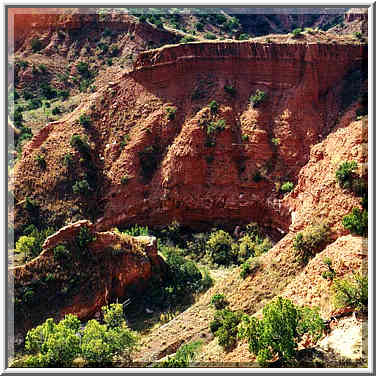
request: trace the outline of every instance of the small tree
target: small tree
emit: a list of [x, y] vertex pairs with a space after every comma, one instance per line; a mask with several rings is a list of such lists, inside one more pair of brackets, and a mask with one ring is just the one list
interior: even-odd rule
[[213, 114], [216, 114], [218, 111], [219, 107], [218, 103], [214, 100], [209, 103], [210, 112]]
[[233, 245], [233, 240], [229, 234], [223, 230], [219, 230], [211, 234], [209, 239], [206, 244], [206, 251], [210, 258], [213, 262], [222, 265], [226, 265], [231, 264], [234, 260], [235, 256], [233, 250], [232, 243]]
[[360, 209], [356, 207], [354, 208], [353, 208], [351, 213], [345, 216], [344, 217], [342, 221], [344, 227], [350, 231], [351, 233], [362, 236], [367, 236], [368, 232], [368, 211], [364, 209], [360, 211]]
[[214, 294], [211, 299], [211, 303], [217, 310], [225, 308], [229, 303], [226, 298], [223, 294]]
[[41, 50], [42, 48], [42, 42], [37, 38], [33, 38], [30, 43], [31, 45], [32, 50], [33, 52], [37, 52]]
[[361, 311], [366, 311], [368, 306], [368, 275], [363, 276], [359, 273], [354, 273], [352, 277], [344, 279], [336, 279], [334, 282], [333, 287], [335, 294], [335, 303], [337, 307], [350, 307], [356, 310]]
[[336, 179], [341, 188], [346, 189], [350, 189], [351, 187], [352, 182], [356, 176], [355, 177], [355, 173], [358, 168], [357, 162], [356, 161], [352, 161], [348, 162], [346, 161], [340, 165], [336, 172]]
[[281, 187], [281, 191], [282, 193], [286, 193], [291, 192], [294, 188], [294, 184], [291, 182], [287, 182], [283, 183]]
[[239, 338], [247, 339], [249, 344], [249, 351], [257, 356], [257, 360], [261, 366], [266, 366], [276, 355], [283, 363], [290, 363], [295, 357], [298, 344], [304, 333], [308, 333], [314, 342], [320, 338], [323, 332], [324, 324], [318, 313], [318, 309], [311, 309], [307, 307], [301, 308], [294, 305], [290, 300], [280, 297], [263, 307], [263, 318], [262, 320], [244, 315], [239, 330]]
[[264, 91], [257, 89], [255, 93], [251, 96], [250, 96], [249, 100], [255, 108], [259, 106], [267, 99], [267, 95]]

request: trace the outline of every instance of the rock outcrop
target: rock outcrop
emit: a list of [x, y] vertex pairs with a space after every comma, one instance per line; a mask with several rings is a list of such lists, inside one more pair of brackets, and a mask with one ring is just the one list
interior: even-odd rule
[[[15, 331], [28, 329], [50, 316], [60, 319], [67, 313], [73, 313], [81, 319], [91, 318], [103, 306], [118, 299], [121, 301], [132, 294], [143, 291], [152, 277], [156, 278], [160, 277], [164, 267], [163, 260], [158, 256], [157, 251], [156, 239], [152, 237], [134, 237], [112, 232], [94, 232], [94, 226], [88, 221], [80, 221], [60, 229], [57, 233], [48, 237], [43, 245], [43, 250], [39, 256], [24, 265], [14, 267], [9, 269], [10, 283], [14, 284], [15, 314]], [[83, 239], [90, 239], [84, 249], [80, 245], [79, 235]]]

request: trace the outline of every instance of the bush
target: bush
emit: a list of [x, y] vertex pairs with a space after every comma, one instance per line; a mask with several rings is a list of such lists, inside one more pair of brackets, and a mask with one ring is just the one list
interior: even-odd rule
[[301, 308], [294, 305], [290, 300], [280, 297], [263, 307], [263, 318], [262, 320], [244, 315], [239, 330], [239, 338], [248, 340], [250, 352], [256, 355], [258, 363], [262, 366], [266, 366], [276, 355], [281, 362], [286, 364], [294, 360], [296, 353], [298, 344], [304, 334], [308, 333], [314, 342], [320, 338], [323, 332], [324, 324], [318, 313], [318, 309], [311, 309], [307, 307]]
[[129, 180], [129, 176], [127, 175], [123, 175], [125, 176], [122, 176], [121, 180], [121, 184], [125, 185], [127, 184]]
[[53, 108], [52, 111], [52, 115], [57, 115], [61, 113], [61, 108], [58, 106], [57, 106]]
[[71, 367], [74, 359], [80, 356], [84, 359], [87, 365], [92, 366], [110, 365], [114, 357], [120, 355], [129, 357], [138, 342], [135, 336], [127, 327], [124, 318], [120, 317], [120, 310], [122, 315], [122, 304], [112, 304], [110, 308], [104, 307], [106, 324], [102, 325], [95, 320], [90, 320], [82, 331], [81, 327], [81, 323], [76, 316], [70, 314], [57, 324], [54, 323], [52, 318], [47, 319], [45, 323], [29, 331], [26, 337], [25, 348], [27, 352], [34, 354], [27, 359], [26, 365], [32, 367]]
[[190, 363], [194, 360], [198, 352], [202, 346], [202, 341], [195, 341], [181, 346], [173, 357], [168, 358], [168, 359], [158, 363], [153, 367], [157, 368], [176, 368], [189, 367]]
[[241, 320], [242, 314], [239, 312], [234, 312], [226, 308], [215, 312], [214, 319], [210, 324], [210, 329], [213, 334], [218, 338], [218, 342], [225, 350], [229, 350], [233, 348], [237, 342], [238, 326]]
[[60, 244], [54, 248], [54, 257], [55, 261], [61, 261], [70, 256], [70, 251], [62, 244]]
[[31, 47], [31, 48], [34, 53], [40, 51], [42, 48], [42, 42], [37, 38], [33, 38], [30, 43]]
[[240, 274], [241, 278], [244, 279], [248, 276], [256, 272], [260, 267], [260, 262], [255, 258], [251, 258], [241, 265], [241, 269]]
[[90, 147], [86, 140], [85, 139], [83, 140], [80, 135], [75, 134], [71, 136], [70, 145], [82, 153], [86, 154], [87, 156], [90, 152]]
[[249, 100], [255, 108], [259, 106], [267, 99], [267, 95], [265, 92], [258, 89], [254, 92], [256, 93], [251, 96], [250, 96]]
[[63, 89], [61, 90], [57, 90], [57, 93], [58, 97], [62, 99], [62, 100], [66, 100], [69, 96], [69, 90], [67, 89]]
[[180, 39], [179, 43], [186, 43], [193, 42], [197, 40], [195, 37], [191, 36], [185, 36], [181, 39]]
[[322, 250], [327, 243], [329, 239], [330, 235], [330, 230], [326, 223], [322, 224], [309, 226], [303, 231], [298, 233], [295, 238], [293, 242], [293, 248], [297, 251], [300, 258], [305, 263], [317, 253]]
[[246, 33], [242, 33], [244, 34], [240, 34], [239, 39], [240, 40], [249, 40], [250, 38], [250, 36]]
[[83, 126], [85, 127], [89, 127], [91, 124], [91, 118], [90, 116], [86, 114], [81, 114], [83, 115], [80, 115], [79, 119], [79, 123]]
[[350, 189], [353, 181], [355, 177], [355, 172], [358, 168], [357, 162], [355, 161], [348, 162], [346, 161], [340, 165], [336, 172], [336, 178], [341, 188], [346, 189]]
[[301, 28], [297, 28], [293, 30], [292, 33], [294, 38], [300, 37], [302, 34], [302, 30]]
[[49, 84], [48, 83], [42, 82], [40, 86], [41, 94], [45, 99], [52, 99], [57, 97], [57, 89]]
[[76, 66], [77, 70], [81, 76], [88, 78], [90, 78], [91, 74], [89, 70], [89, 66], [87, 62], [85, 62], [79, 61]]
[[134, 226], [126, 230], [123, 232], [131, 236], [148, 236], [149, 234], [149, 229], [146, 225], [145, 227], [137, 225], [134, 225]]
[[37, 156], [36, 154], [35, 160], [40, 168], [43, 169], [47, 168], [46, 167], [46, 163], [44, 155], [42, 155], [38, 154]]
[[36, 214], [34, 213], [38, 210], [39, 206], [36, 201], [31, 199], [27, 196], [25, 199], [24, 208], [26, 210], [31, 214]]
[[204, 38], [209, 40], [213, 40], [217, 39], [216, 35], [212, 34], [214, 33], [209, 33], [209, 32], [205, 34], [204, 37]]
[[36, 98], [32, 98], [32, 99], [28, 101], [27, 109], [30, 110], [37, 109], [42, 106], [42, 103], [40, 99]]
[[353, 208], [351, 213], [345, 216], [344, 217], [342, 221], [343, 226], [351, 232], [351, 233], [362, 236], [367, 236], [368, 232], [368, 211], [364, 209], [360, 211], [360, 209], [356, 207], [354, 208]]
[[291, 192], [294, 188], [294, 184], [291, 182], [286, 182], [282, 184], [281, 189], [282, 193], [284, 193]]
[[234, 254], [232, 244], [233, 246], [233, 240], [229, 234], [223, 230], [219, 230], [211, 234], [209, 239], [206, 244], [206, 251], [209, 257], [212, 262], [221, 265], [227, 265], [233, 263], [236, 257]]
[[219, 106], [215, 100], [214, 100], [209, 103], [210, 112], [213, 114], [216, 114], [218, 112]]
[[171, 120], [175, 119], [175, 115], [177, 110], [175, 107], [167, 107], [166, 109], [167, 117], [170, 121]]
[[247, 134], [242, 134], [241, 139], [242, 137], [242, 141], [247, 142], [249, 139], [249, 135]]
[[209, 136], [216, 132], [220, 132], [224, 130], [226, 126], [226, 123], [224, 119], [220, 119], [215, 122], [210, 122], [207, 126], [207, 127], [206, 131], [208, 136]]
[[334, 282], [333, 287], [335, 294], [335, 303], [337, 307], [350, 307], [358, 311], [367, 311], [368, 303], [368, 275], [363, 276], [359, 273], [355, 273], [352, 277], [345, 279], [336, 279]]
[[80, 194], [85, 195], [89, 194], [90, 188], [89, 184], [86, 179], [82, 179], [84, 180], [77, 181], [73, 186], [73, 193], [76, 194]]
[[225, 85], [224, 88], [225, 92], [230, 95], [230, 96], [235, 97], [236, 93], [236, 89], [232, 86], [228, 85]]
[[204, 24], [200, 22], [199, 22], [195, 24], [195, 27], [197, 31], [203, 31], [204, 27]]
[[211, 300], [211, 304], [218, 310], [225, 308], [229, 303], [223, 294], [216, 294], [212, 296]]
[[72, 157], [71, 153], [66, 153], [63, 157], [63, 163], [66, 167], [70, 167], [72, 165], [73, 161], [73, 157]]

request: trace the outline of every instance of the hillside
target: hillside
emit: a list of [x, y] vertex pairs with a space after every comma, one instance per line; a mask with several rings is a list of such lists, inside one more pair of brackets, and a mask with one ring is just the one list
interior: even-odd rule
[[[122, 301], [127, 325], [136, 334], [140, 345], [130, 357], [120, 353], [106, 363], [94, 362], [86, 347], [75, 360], [79, 366], [97, 365], [148, 367], [159, 361], [161, 366], [172, 367], [184, 346], [200, 342], [200, 351], [182, 364], [200, 367], [368, 367], [368, 353], [360, 327], [367, 324], [368, 246], [368, 71], [367, 14], [356, 9], [343, 9], [338, 14], [250, 13], [229, 7], [215, 11], [129, 8], [122, 11], [108, 8], [80, 10], [67, 8], [62, 12], [16, 12], [12, 25], [14, 55], [10, 56], [9, 75], [15, 77], [9, 88], [9, 133], [15, 138], [8, 151], [8, 180], [9, 283], [14, 286], [16, 365], [28, 364], [26, 332], [51, 317], [57, 322], [70, 312], [82, 320], [82, 331], [94, 318], [103, 323], [102, 307]], [[313, 324], [323, 327], [317, 345], [308, 327], [298, 328], [291, 355], [253, 347], [247, 339], [256, 320], [266, 319], [267, 308], [282, 301], [300, 308]], [[228, 308], [214, 309], [213, 297], [223, 295]], [[60, 364], [37, 355], [33, 364]], [[220, 314], [231, 322], [231, 328], [220, 327]], [[359, 287], [362, 291], [352, 300], [345, 294]], [[346, 336], [346, 350], [339, 349], [339, 336]], [[247, 319], [251, 323], [239, 338]]]

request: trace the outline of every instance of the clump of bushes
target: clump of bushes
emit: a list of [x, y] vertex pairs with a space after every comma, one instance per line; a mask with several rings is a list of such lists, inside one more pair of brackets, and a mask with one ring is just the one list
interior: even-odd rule
[[204, 37], [204, 38], [209, 40], [213, 40], [217, 39], [216, 35], [212, 33], [209, 32], [205, 34]]
[[90, 147], [86, 139], [82, 139], [80, 135], [75, 134], [71, 137], [70, 144], [70, 145], [80, 152], [86, 155], [88, 155], [90, 152]]
[[187, 35], [185, 36], [184, 37], [180, 39], [179, 43], [187, 43], [196, 41], [196, 38], [192, 36]]
[[244, 279], [248, 276], [253, 274], [254, 273], [259, 269], [261, 265], [257, 258], [251, 258], [241, 265], [241, 269], [240, 274], [241, 278]]
[[56, 325], [52, 318], [47, 319], [44, 323], [31, 330], [27, 333], [25, 344], [25, 349], [30, 355], [25, 359], [25, 367], [71, 367], [75, 359], [79, 357], [83, 358], [86, 366], [109, 366], [113, 361], [115, 356], [120, 356], [129, 358], [137, 343], [137, 339], [134, 333], [128, 329], [122, 314], [122, 304], [111, 304], [109, 308], [103, 306], [104, 318], [105, 323], [101, 324], [95, 320], [90, 320], [87, 324], [84, 329], [81, 329], [81, 322], [77, 317], [71, 314], [68, 315]]
[[90, 116], [86, 114], [81, 114], [83, 115], [80, 115], [79, 119], [79, 123], [83, 126], [85, 127], [89, 127], [91, 124], [91, 118]]
[[323, 263], [327, 266], [328, 270], [327, 270], [322, 273], [322, 277], [325, 279], [333, 281], [333, 280], [336, 276], [336, 273], [332, 266], [332, 261], [330, 258], [326, 257], [323, 259]]
[[214, 294], [211, 299], [211, 303], [217, 310], [224, 309], [229, 303], [223, 294]]
[[224, 88], [225, 92], [230, 95], [230, 96], [235, 97], [236, 93], [236, 89], [233, 86], [229, 85], [225, 85]]
[[294, 188], [294, 184], [291, 182], [286, 182], [282, 184], [280, 189], [282, 193], [286, 193], [291, 192]]
[[232, 349], [235, 345], [237, 341], [238, 330], [238, 326], [241, 320], [242, 316], [242, 312], [234, 312], [226, 308], [221, 310], [216, 310], [213, 321], [210, 322], [210, 329], [213, 334], [218, 338], [219, 345], [223, 347], [227, 351]]
[[40, 168], [44, 170], [45, 168], [46, 170], [47, 163], [46, 165], [45, 157], [44, 155], [38, 154], [37, 156], [36, 154], [35, 160]]
[[297, 234], [293, 242], [293, 248], [304, 263], [307, 263], [309, 259], [313, 257], [317, 253], [322, 250], [327, 243], [329, 239], [330, 235], [330, 231], [329, 226], [325, 223], [321, 224], [313, 225], [307, 227], [301, 232]]
[[37, 38], [33, 38], [30, 43], [31, 47], [31, 48], [34, 53], [40, 51], [42, 48], [42, 42]]
[[175, 115], [177, 110], [175, 107], [167, 107], [166, 109], [167, 117], [170, 121], [171, 120], [175, 119]]
[[291, 364], [294, 360], [296, 355], [298, 344], [304, 334], [308, 333], [314, 343], [322, 336], [324, 328], [324, 323], [318, 313], [318, 309], [313, 309], [306, 307], [303, 308], [295, 306], [290, 300], [280, 297], [263, 307], [263, 318], [260, 320], [254, 317], [244, 315], [239, 330], [239, 338], [248, 340], [250, 352], [256, 355], [257, 362], [262, 366], [267, 366], [276, 356], [284, 364]]
[[208, 136], [210, 136], [216, 132], [220, 132], [224, 130], [226, 127], [226, 123], [224, 119], [219, 119], [219, 120], [211, 122], [207, 125], [207, 127], [206, 131]]
[[180, 368], [189, 367], [190, 363], [196, 358], [198, 352], [202, 346], [202, 341], [195, 341], [190, 343], [182, 345], [178, 350], [175, 355], [165, 360], [154, 365], [155, 368]]
[[350, 307], [358, 311], [367, 311], [368, 303], [368, 276], [366, 275], [363, 276], [359, 273], [354, 273], [351, 277], [344, 279], [338, 279], [334, 280], [333, 288], [335, 293], [335, 303], [337, 307]]
[[209, 105], [210, 112], [213, 114], [216, 114], [218, 111], [219, 107], [218, 103], [214, 100], [210, 102]]
[[54, 249], [54, 257], [55, 261], [61, 261], [70, 256], [70, 252], [66, 247], [64, 244], [58, 244]]
[[297, 28], [293, 30], [292, 33], [294, 38], [297, 38], [301, 36], [302, 35], [302, 31], [304, 31], [300, 28]]
[[236, 259], [236, 255], [233, 249], [233, 240], [231, 236], [226, 232], [222, 230], [217, 230], [219, 231], [214, 232], [210, 235], [209, 239], [206, 244], [206, 251], [211, 261], [217, 264], [222, 265], [227, 265], [233, 263]]
[[252, 107], [256, 107], [260, 106], [267, 98], [267, 94], [264, 91], [257, 89], [255, 93], [256, 94], [251, 95], [249, 99], [250, 103], [254, 106]]
[[125, 185], [127, 184], [129, 180], [129, 176], [127, 175], [123, 175], [125, 176], [122, 176], [121, 180], [121, 184]]
[[360, 209], [356, 207], [354, 208], [353, 208], [351, 213], [345, 216], [344, 217], [342, 221], [343, 226], [351, 232], [351, 233], [362, 236], [367, 236], [368, 232], [368, 211], [364, 209]]
[[240, 35], [238, 39], [241, 40], [249, 40], [250, 38], [249, 34], [245, 33], [244, 33], [240, 34]]
[[73, 193], [76, 194], [86, 195], [89, 193], [90, 189], [89, 183], [88, 183], [86, 179], [81, 180], [77, 181], [76, 182], [71, 189], [73, 189]]
[[336, 172], [336, 179], [341, 188], [346, 189], [350, 189], [352, 185], [352, 183], [356, 177], [355, 173], [358, 168], [357, 162], [356, 161], [352, 161], [348, 162], [346, 161], [340, 165]]

